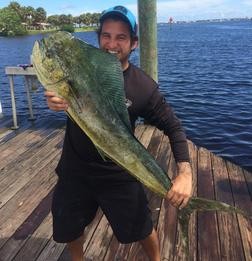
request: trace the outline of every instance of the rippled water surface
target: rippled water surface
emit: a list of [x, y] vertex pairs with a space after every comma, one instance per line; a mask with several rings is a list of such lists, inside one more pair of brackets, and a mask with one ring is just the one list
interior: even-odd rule
[[[198, 145], [205, 147], [217, 154], [226, 158], [252, 171], [252, 21], [248, 22], [198, 23], [175, 25], [171, 28], [166, 25], [158, 25], [159, 67], [159, 81], [161, 89], [183, 123], [189, 138]], [[29, 63], [29, 57], [35, 39], [43, 37], [39, 35], [17, 38], [0, 38], [0, 95], [4, 114], [11, 114], [11, 107], [8, 80], [4, 74], [4, 67], [24, 63]], [[18, 114], [28, 114], [26, 98], [21, 77], [16, 77], [15, 82], [17, 101]], [[45, 116], [51, 112], [47, 108], [40, 88], [33, 96], [33, 102], [36, 114]], [[96, 45], [96, 33], [78, 33], [78, 37]], [[138, 63], [138, 50], [132, 56], [133, 63]]]

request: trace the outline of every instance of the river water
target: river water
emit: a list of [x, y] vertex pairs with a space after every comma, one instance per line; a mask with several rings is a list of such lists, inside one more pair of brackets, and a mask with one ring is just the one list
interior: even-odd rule
[[[166, 24], [158, 24], [158, 31], [159, 84], [161, 90], [172, 105], [176, 113], [182, 122], [188, 137], [197, 145], [202, 146], [219, 155], [247, 169], [252, 172], [252, 21], [244, 21], [242, 22], [201, 23], [175, 24], [171, 27]], [[0, 38], [0, 96], [4, 115], [11, 115], [11, 106], [8, 80], [4, 73], [4, 66], [14, 66], [18, 64], [29, 63], [30, 55], [34, 41], [43, 37], [42, 35], [8, 38]], [[16, 101], [19, 114], [28, 114], [27, 102], [22, 77], [15, 77], [15, 83]], [[48, 111], [43, 95], [43, 91], [41, 87], [33, 96], [34, 112], [42, 118], [55, 112]], [[84, 33], [77, 33], [76, 36], [88, 42], [97, 46], [96, 35], [93, 31]], [[132, 55], [131, 59], [133, 63], [138, 64], [138, 49]], [[62, 113], [58, 117], [64, 117]]]

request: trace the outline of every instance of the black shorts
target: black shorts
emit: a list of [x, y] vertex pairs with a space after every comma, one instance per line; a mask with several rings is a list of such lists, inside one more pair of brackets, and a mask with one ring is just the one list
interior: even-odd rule
[[73, 241], [82, 235], [85, 228], [95, 217], [98, 207], [100, 207], [111, 225], [113, 231], [119, 242], [124, 243], [129, 243], [141, 240], [145, 238], [152, 232], [153, 226], [150, 209], [148, 207], [148, 202], [143, 188], [141, 183], [137, 181], [126, 181], [122, 182], [118, 181], [112, 182], [101, 181], [97, 182], [87, 182], [84, 178], [74, 177], [66, 179], [60, 178], [55, 188], [52, 204], [53, 224], [53, 237], [56, 242], [66, 243]]

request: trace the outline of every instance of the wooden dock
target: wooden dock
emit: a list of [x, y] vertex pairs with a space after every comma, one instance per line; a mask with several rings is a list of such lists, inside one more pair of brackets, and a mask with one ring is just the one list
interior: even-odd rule
[[[55, 243], [52, 238], [52, 224], [50, 209], [52, 193], [56, 180], [54, 170], [60, 155], [64, 133], [64, 121], [56, 118], [39, 119], [34, 122], [23, 121], [18, 130], [9, 130], [13, 120], [4, 118], [0, 120], [0, 260], [31, 261], [59, 261], [70, 260], [65, 245]], [[252, 222], [241, 216], [223, 213], [194, 213], [190, 222], [190, 257], [186, 256], [181, 246], [180, 232], [177, 222], [177, 210], [165, 201], [148, 192], [151, 208], [153, 212], [153, 219], [156, 225], [160, 241], [162, 260], [177, 261], [191, 260], [210, 261], [216, 261], [220, 260], [233, 261], [252, 261]], [[211, 199], [221, 200], [229, 204], [237, 206], [252, 214], [252, 174], [235, 165], [220, 158], [203, 148], [196, 147], [192, 142], [188, 141], [192, 162], [194, 178], [194, 194]], [[83, 247], [85, 260], [105, 260], [109, 261], [116, 260], [138, 261], [147, 259], [138, 243], [122, 245], [118, 243], [103, 213], [99, 211], [96, 218], [85, 232], [85, 242]], [[175, 168], [175, 164], [171, 152], [168, 138], [152, 127], [144, 125], [138, 125], [135, 134], [172, 178]]]

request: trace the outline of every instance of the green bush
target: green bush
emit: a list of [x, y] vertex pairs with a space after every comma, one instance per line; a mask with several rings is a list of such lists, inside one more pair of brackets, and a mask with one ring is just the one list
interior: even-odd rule
[[27, 32], [25, 28], [21, 23], [21, 19], [20, 18], [12, 9], [8, 8], [2, 8], [4, 9], [0, 9], [0, 35], [3, 36], [10, 36], [23, 35], [27, 34]]
[[64, 24], [66, 25], [62, 25], [60, 28], [61, 31], [66, 31], [70, 33], [73, 33], [74, 32], [74, 28], [73, 25], [69, 24]]

